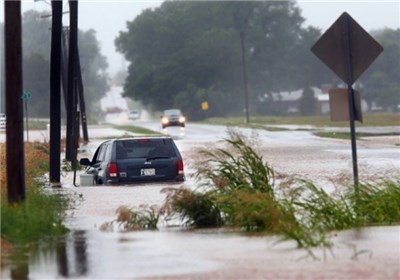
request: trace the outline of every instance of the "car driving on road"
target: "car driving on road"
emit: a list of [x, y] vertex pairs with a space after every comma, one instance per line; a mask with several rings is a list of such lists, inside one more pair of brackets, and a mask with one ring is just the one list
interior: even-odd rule
[[94, 180], [95, 184], [119, 184], [149, 181], [184, 181], [184, 170], [182, 157], [173, 139], [169, 137], [147, 137], [143, 138], [114, 139], [103, 142], [97, 149], [92, 160], [85, 158], [80, 159], [80, 164], [87, 166], [85, 173], [94, 175]]
[[136, 110], [131, 110], [129, 113], [128, 117], [130, 118], [128, 119], [135, 120], [136, 120], [140, 118], [140, 112]]
[[186, 119], [182, 113], [179, 109], [169, 109], [164, 111], [162, 116], [161, 117], [161, 125], [163, 129], [170, 126], [178, 126], [185, 127]]

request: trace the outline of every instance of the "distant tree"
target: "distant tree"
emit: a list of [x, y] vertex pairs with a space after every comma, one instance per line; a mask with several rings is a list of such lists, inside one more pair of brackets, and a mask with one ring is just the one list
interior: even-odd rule
[[79, 51], [82, 76], [84, 87], [84, 91], [87, 114], [90, 120], [97, 118], [100, 107], [100, 99], [105, 96], [106, 93], [109, 89], [108, 81], [109, 77], [107, 72], [108, 64], [106, 57], [101, 54], [100, 50], [99, 43], [96, 37], [96, 32], [92, 29], [85, 31], [79, 31], [78, 38]]
[[310, 87], [306, 87], [303, 91], [302, 96], [299, 100], [299, 110], [301, 115], [306, 116], [314, 115], [316, 113], [317, 105], [317, 100], [314, 96], [314, 92], [312, 88]]
[[[32, 93], [32, 97], [29, 101], [29, 115], [36, 117], [49, 117], [50, 76], [49, 74], [50, 64], [50, 57], [51, 35], [50, 29], [51, 25], [51, 19], [43, 16], [48, 14], [48, 12], [39, 12], [31, 10], [24, 13], [22, 21], [23, 43], [23, 89]], [[108, 66], [106, 59], [100, 52], [99, 43], [96, 38], [96, 34], [94, 30], [79, 31], [78, 40], [86, 105], [89, 119], [93, 113], [97, 116], [100, 106], [99, 100], [108, 90], [106, 70]], [[63, 109], [65, 104], [61, 104]]]
[[157, 110], [167, 107], [178, 107], [197, 118], [204, 115], [198, 102], [207, 98], [210, 105], [209, 115], [242, 115], [244, 106], [240, 37], [242, 31], [245, 39], [245, 55], [247, 64], [250, 101], [255, 109], [261, 97], [272, 92], [295, 89], [304, 84], [304, 68], [310, 68], [310, 85], [318, 83], [318, 79], [326, 72], [315, 70], [315, 57], [311, 62], [305, 59], [311, 57], [310, 48], [320, 35], [320, 31], [313, 28], [302, 29], [303, 20], [299, 9], [294, 1], [209, 1], [205, 2], [183, 1], [166, 1], [159, 8], [146, 10], [132, 21], [127, 23], [128, 30], [120, 33], [115, 42], [117, 48], [130, 63], [128, 74], [124, 89], [124, 94], [140, 101], [145, 105]]
[[360, 82], [362, 86], [362, 97], [366, 100], [370, 107], [375, 102], [377, 106], [381, 106], [389, 111], [397, 111], [400, 104], [400, 81], [399, 77], [400, 69], [400, 29], [392, 30], [394, 29], [385, 28], [387, 29], [377, 30], [370, 33], [383, 47], [385, 49], [371, 66], [361, 77]]
[[42, 117], [49, 117], [49, 111], [49, 96], [50, 93], [49, 88], [49, 83], [43, 81], [49, 81], [50, 66], [48, 61], [41, 55], [36, 53], [32, 53], [29, 57], [25, 56], [23, 60], [23, 70], [26, 75], [23, 75], [24, 91], [28, 91], [32, 93], [32, 98], [26, 101], [28, 104], [28, 112], [29, 116]]

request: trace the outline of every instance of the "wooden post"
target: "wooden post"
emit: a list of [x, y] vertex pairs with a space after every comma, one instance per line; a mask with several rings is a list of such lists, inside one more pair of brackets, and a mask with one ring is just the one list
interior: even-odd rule
[[22, 65], [21, 10], [21, 2], [17, 0], [12, 1], [4, 1], [5, 9], [5, 80], [6, 102], [6, 114], [7, 118], [6, 127], [7, 178], [8, 203], [23, 202], [25, 199], [25, 178], [24, 149], [23, 126], [23, 113], [22, 86], [23, 82], [22, 75]]
[[61, 165], [60, 161], [61, 143], [60, 145], [61, 137], [61, 53], [62, 19], [62, 1], [56, 0], [52, 0], [52, 19], [51, 42], [51, 53], [50, 76], [50, 163], [50, 171], [49, 175], [50, 179], [50, 183], [60, 183], [60, 173]]

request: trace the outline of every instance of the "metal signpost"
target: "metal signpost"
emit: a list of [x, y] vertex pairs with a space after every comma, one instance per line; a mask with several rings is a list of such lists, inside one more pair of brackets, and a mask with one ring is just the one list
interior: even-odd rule
[[354, 92], [352, 85], [369, 66], [383, 50], [382, 46], [371, 37], [346, 11], [333, 24], [321, 37], [310, 50], [333, 71], [337, 75], [347, 84], [348, 104], [351, 139], [354, 183], [356, 195], [358, 196], [358, 172], [357, 161], [356, 138], [355, 128], [356, 110]]
[[28, 91], [24, 91], [22, 98], [24, 102], [25, 113], [26, 131], [27, 140], [25, 141], [29, 142], [29, 133], [28, 116], [28, 104], [27, 106], [28, 100], [30, 100], [32, 96], [32, 94]]

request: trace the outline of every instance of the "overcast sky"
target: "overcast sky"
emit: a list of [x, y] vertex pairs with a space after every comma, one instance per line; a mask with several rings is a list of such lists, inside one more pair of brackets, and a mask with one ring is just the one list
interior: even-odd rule
[[[108, 71], [112, 74], [125, 67], [122, 56], [115, 51], [114, 40], [118, 35], [121, 30], [126, 30], [126, 22], [131, 21], [145, 9], [157, 7], [161, 5], [162, 1], [142, 0], [79, 0], [79, 5], [78, 9], [79, 13], [78, 24], [81, 30], [95, 29], [101, 46], [101, 51], [107, 58], [110, 66]], [[298, 4], [302, 11], [302, 15], [306, 20], [305, 25], [310, 25], [321, 28], [323, 32], [344, 12], [348, 12], [365, 30], [369, 31], [386, 27], [394, 29], [400, 28], [400, 0], [378, 0], [374, 1], [366, 0], [299, 0]], [[44, 10], [50, 10], [50, 4], [43, 2], [35, 2], [32, 0], [22, 0], [22, 8], [24, 12], [29, 9]], [[0, 14], [2, 19], [4, 15], [4, 3], [1, 3]], [[64, 0], [64, 10], [68, 10], [68, 3]], [[68, 20], [68, 16], [64, 16], [64, 25]]]

